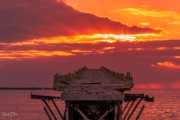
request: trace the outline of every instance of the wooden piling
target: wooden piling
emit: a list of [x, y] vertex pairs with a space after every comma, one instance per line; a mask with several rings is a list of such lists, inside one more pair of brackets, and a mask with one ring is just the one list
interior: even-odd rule
[[143, 105], [138, 114], [138, 115], [135, 120], [138, 120], [145, 107], [145, 105]]
[[49, 119], [49, 120], [53, 120], [52, 119], [47, 109], [46, 108], [45, 106], [44, 109]]
[[142, 99], [138, 101], [133, 109], [130, 114], [128, 118], [128, 120], [130, 120], [131, 117], [134, 112], [142, 100]]
[[56, 116], [55, 115], [52, 110], [48, 104], [45, 99], [42, 99], [42, 100], [45, 104], [49, 110], [55, 120], [57, 120]]
[[52, 101], [59, 114], [62, 120], [63, 120], [63, 117], [61, 113], [53, 99], [52, 100]]
[[123, 119], [124, 120], [125, 120], [132, 107], [135, 101], [132, 101], [131, 105], [130, 106]]

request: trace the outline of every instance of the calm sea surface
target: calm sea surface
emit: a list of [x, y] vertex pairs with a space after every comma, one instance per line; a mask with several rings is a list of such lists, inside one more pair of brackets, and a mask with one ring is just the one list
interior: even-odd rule
[[[45, 104], [40, 100], [32, 99], [30, 98], [31, 94], [31, 92], [34, 94], [45, 95], [60, 96], [60, 92], [56, 91], [46, 90], [0, 90], [0, 120], [48, 120], [48, 118], [43, 108], [44, 108]], [[131, 93], [144, 93], [155, 97], [155, 102], [153, 103], [145, 102], [141, 102], [139, 108], [144, 104], [145, 104], [145, 108], [140, 118], [140, 120], [180, 120], [180, 90], [132, 90]], [[60, 101], [56, 101], [57, 104], [59, 108], [62, 113], [64, 112], [64, 106], [65, 108], [64, 102]], [[137, 112], [135, 112], [132, 117], [132, 120], [134, 119], [137, 114]], [[55, 113], [59, 120], [60, 118], [56, 112]], [[51, 103], [52, 110], [54, 107]], [[137, 111], [139, 110], [138, 108]]]

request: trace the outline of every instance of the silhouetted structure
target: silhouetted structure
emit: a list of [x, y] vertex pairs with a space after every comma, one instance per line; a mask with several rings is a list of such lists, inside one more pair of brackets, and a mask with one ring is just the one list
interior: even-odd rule
[[[59, 114], [63, 120], [123, 120], [129, 120], [136, 109], [142, 100], [153, 102], [154, 98], [150, 98], [149, 96], [142, 94], [125, 94], [124, 91], [131, 90], [134, 84], [132, 75], [128, 71], [126, 75], [122, 73], [115, 72], [106, 68], [102, 66], [101, 68], [97, 69], [89, 69], [86, 67], [81, 68], [73, 73], [69, 73], [66, 75], [59, 75], [57, 72], [54, 76], [54, 82], [53, 89], [56, 90], [62, 91], [61, 96], [59, 97], [45, 96], [31, 95], [32, 98], [44, 100], [43, 101], [46, 105], [48, 109], [44, 108], [45, 111], [49, 118], [49, 119], [53, 119], [51, 117], [52, 115], [54, 119], [57, 119], [53, 112], [45, 100], [52, 100]], [[65, 101], [66, 106], [65, 111], [63, 117], [53, 99], [59, 99]], [[136, 119], [139, 118], [145, 106], [142, 107], [138, 114]], [[123, 101], [127, 103], [122, 111], [122, 105]], [[136, 101], [136, 104], [132, 110], [131, 109]], [[48, 110], [50, 111], [51, 115], [49, 114]], [[130, 101], [131, 103], [129, 107]]]

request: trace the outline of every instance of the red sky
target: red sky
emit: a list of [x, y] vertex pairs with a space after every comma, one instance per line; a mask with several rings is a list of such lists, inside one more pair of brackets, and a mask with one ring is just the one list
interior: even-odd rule
[[180, 24], [180, 9], [178, 6], [180, 2], [179, 0], [167, 0], [161, 1], [150, 0], [152, 1], [136, 0], [129, 1], [121, 0], [75, 0], [67, 0], [63, 2], [60, 0], [37, 0], [33, 1], [25, 0], [1, 0], [0, 9], [0, 87], [52, 87], [53, 81], [53, 75], [57, 72], [64, 74], [75, 71], [83, 66], [86, 66], [90, 68], [99, 68], [100, 66], [104, 66], [115, 71], [125, 73], [129, 71], [133, 74], [135, 86], [135, 88], [180, 88], [179, 74], [180, 70], [180, 51], [180, 34], [179, 30]]

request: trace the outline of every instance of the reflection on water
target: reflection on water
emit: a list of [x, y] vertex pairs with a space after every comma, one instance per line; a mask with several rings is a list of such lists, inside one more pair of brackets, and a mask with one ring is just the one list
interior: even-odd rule
[[[15, 120], [48, 120], [43, 108], [45, 107], [44, 103], [40, 100], [31, 99], [30, 96], [32, 91], [35, 94], [46, 95], [59, 96], [60, 92], [58, 91], [44, 90], [0, 90], [0, 96], [1, 94], [0, 103], [0, 115], [1, 113], [0, 119], [4, 120], [9, 119], [10, 119], [10, 117]], [[139, 105], [141, 106], [144, 104], [146, 106], [140, 118], [142, 120], [146, 119], [155, 120], [180, 120], [180, 90], [132, 90], [131, 93], [144, 93], [148, 95], [156, 97], [155, 98], [155, 103], [143, 102]], [[61, 112], [64, 112], [64, 102], [60, 101], [56, 101], [57, 104]], [[138, 111], [133, 114], [132, 119], [136, 116], [139, 109], [136, 110]], [[55, 113], [59, 120], [60, 118], [61, 117], [57, 115], [59, 114], [55, 112]], [[54, 105], [52, 108], [55, 111]], [[51, 102], [50, 105], [52, 106]]]
[[142, 120], [146, 119], [157, 120], [180, 120], [180, 98], [179, 93], [180, 95], [180, 90], [134, 90], [130, 92], [133, 93], [144, 93], [148, 95], [156, 97], [153, 103], [146, 102], [142, 102], [141, 104], [145, 104], [145, 108], [142, 114], [141, 118]]

